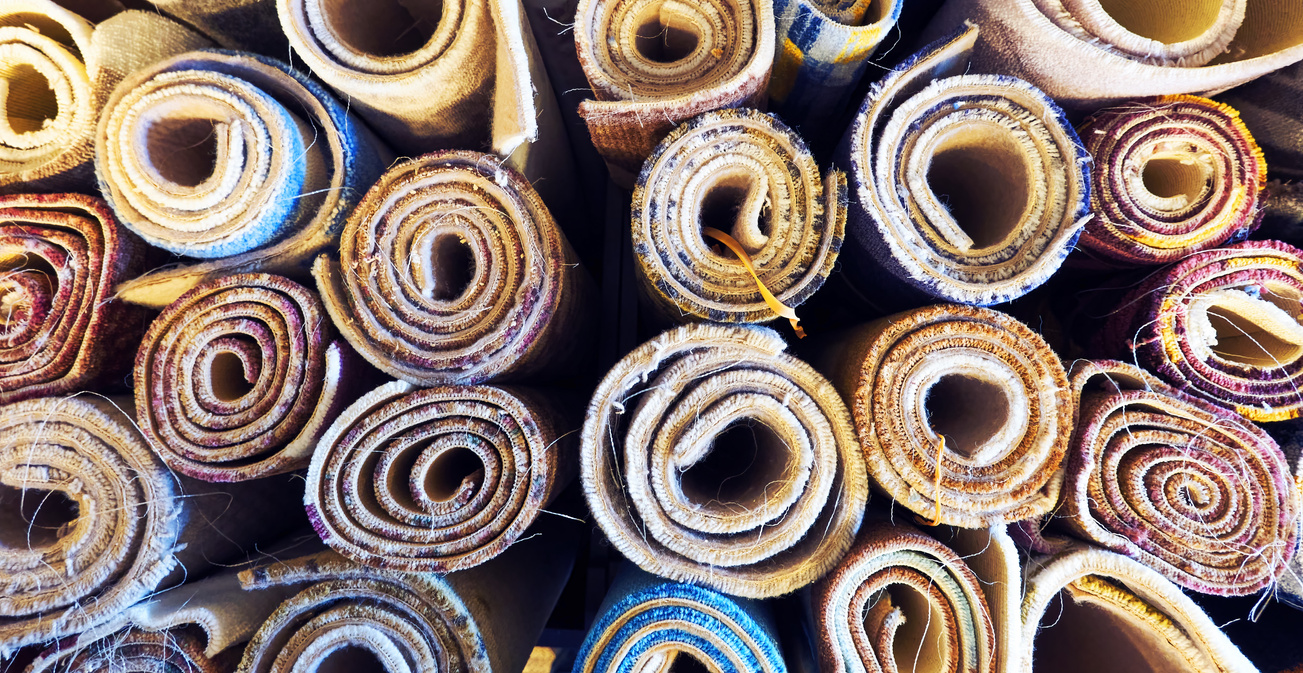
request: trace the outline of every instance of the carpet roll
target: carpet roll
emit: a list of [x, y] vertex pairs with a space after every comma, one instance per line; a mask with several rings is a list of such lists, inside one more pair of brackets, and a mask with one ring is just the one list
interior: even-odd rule
[[338, 259], [321, 255], [312, 270], [329, 314], [353, 347], [379, 369], [405, 381], [424, 386], [565, 374], [586, 352], [586, 320], [591, 308], [591, 282], [541, 199], [526, 179], [494, 157], [467, 151], [451, 151], [432, 154], [395, 165], [374, 185], [348, 219], [342, 235]]
[[61, 658], [58, 651], [44, 653], [26, 669], [26, 673], [94, 673], [102, 671], [166, 671], [178, 673], [231, 673], [238, 662], [239, 651], [227, 652], [216, 658], [206, 656], [204, 652], [203, 633], [192, 628], [173, 631], [149, 631], [132, 627], [81, 647]]
[[924, 49], [872, 86], [837, 155], [851, 182], [850, 216], [843, 254], [848, 279], [866, 296], [880, 296], [884, 285], [922, 298], [933, 297], [966, 304], [988, 305], [1015, 299], [1044, 282], [1061, 264], [1075, 242], [1088, 215], [1090, 193], [1089, 158], [1063, 112], [1050, 98], [1027, 82], [1005, 75], [967, 74], [968, 55], [979, 39], [977, 26], [970, 26]]
[[122, 222], [151, 244], [179, 255], [216, 261], [162, 270], [124, 285], [121, 294], [126, 300], [161, 309], [202, 281], [253, 270], [305, 276], [309, 261], [322, 249], [336, 243], [348, 213], [383, 170], [387, 151], [321, 86], [277, 60], [233, 52], [209, 51], [185, 53], [137, 72], [122, 82], [108, 101], [96, 137], [96, 168], [103, 192]]
[[138, 425], [149, 444], [173, 470], [204, 481], [242, 481], [306, 468], [318, 440], [332, 421], [361, 392], [352, 378], [365, 375], [362, 361], [336, 333], [316, 293], [286, 278], [267, 274], [241, 274], [203, 282], [173, 303], [156, 318], [138, 347], [133, 375]]
[[1078, 130], [1093, 160], [1091, 174], [1095, 189], [1091, 195], [1092, 217], [1079, 240], [1082, 247], [1100, 257], [1120, 264], [1165, 264], [1202, 250], [1243, 240], [1258, 226], [1261, 208], [1259, 196], [1265, 186], [1267, 168], [1258, 145], [1233, 108], [1209, 99], [1180, 95], [1135, 101], [1096, 112]]
[[420, 390], [404, 382], [390, 382], [368, 393], [339, 415], [320, 442], [308, 472], [305, 503], [318, 535], [336, 551], [363, 565], [407, 572], [449, 572], [476, 566], [498, 555], [515, 542], [574, 475], [573, 444], [564, 440], [567, 415], [545, 395], [529, 389], [482, 386], [444, 386]]
[[1242, 595], [1253, 593], [1275, 582], [1295, 552], [1299, 533], [1299, 501], [1290, 467], [1275, 441], [1255, 425], [1212, 404], [1184, 395], [1137, 367], [1114, 361], [1078, 361], [1073, 368], [1072, 387], [1079, 401], [1078, 421], [1067, 462], [1062, 505], [1055, 515], [1074, 535], [1142, 562], [1183, 587], [1209, 594]]
[[139, 310], [114, 299], [113, 286], [145, 269], [145, 245], [119, 224], [103, 201], [79, 194], [20, 194], [0, 197], [0, 310], [5, 318], [0, 330], [0, 405], [36, 397], [63, 395], [125, 372], [115, 354], [133, 347], [145, 328], [146, 318]]
[[580, 102], [579, 112], [587, 124], [594, 145], [603, 156], [617, 185], [631, 186], [646, 157], [676, 125], [702, 113], [727, 107], [764, 107], [769, 78], [774, 59], [775, 29], [772, 3], [755, 0], [708, 0], [698, 3], [675, 0], [580, 0], [576, 13], [574, 34], [578, 58], [596, 99]]
[[[667, 321], [766, 322], [777, 317], [775, 308], [759, 287], [763, 286], [780, 305], [794, 309], [820, 288], [835, 264], [844, 235], [846, 211], [846, 177], [837, 170], [823, 175], [803, 140], [777, 119], [760, 111], [730, 109], [703, 114], [676, 128], [653, 152], [640, 175], [632, 199], [633, 248], [644, 294]], [[712, 227], [730, 235], [749, 256], [750, 269], [732, 252], [724, 251], [715, 239], [704, 236], [701, 227]]]
[[785, 344], [773, 330], [696, 323], [668, 331], [632, 351], [613, 367], [598, 387], [589, 406], [581, 440], [581, 475], [590, 510], [614, 547], [644, 570], [673, 580], [695, 582], [733, 595], [754, 598], [782, 595], [813, 582], [827, 572], [849, 548], [860, 524], [868, 492], [863, 460], [844, 405], [831, 384], [808, 365], [784, 353]]
[[147, 0], [154, 6], [166, 14], [193, 26], [224, 48], [255, 52], [278, 57], [285, 57], [288, 52], [288, 44], [278, 22], [274, 0], [206, 0], [202, 3], [185, 0]]
[[970, 528], [1010, 523], [1047, 513], [1058, 503], [1064, 458], [1073, 421], [1073, 407], [1066, 374], [1056, 354], [1040, 336], [1014, 318], [990, 309], [942, 304], [900, 313], [856, 329], [826, 352], [822, 370], [829, 373], [850, 405], [871, 480], [898, 503], [929, 521]]
[[1303, 90], [1303, 63], [1297, 63], [1269, 73], [1244, 85], [1221, 94], [1217, 99], [1238, 109], [1242, 120], [1261, 145], [1272, 177], [1292, 181], [1303, 179], [1303, 120], [1297, 115], [1295, 106], [1298, 97]]
[[1300, 300], [1303, 296], [1303, 252], [1279, 241], [1251, 241], [1194, 254], [1173, 266], [1149, 276], [1122, 301], [1100, 334], [1101, 351], [1111, 348], [1118, 357], [1134, 361], [1184, 393], [1193, 394], [1233, 410], [1251, 420], [1261, 422], [1297, 418], [1303, 411], [1303, 397], [1298, 388], [1303, 376], [1303, 325], [1299, 324]]

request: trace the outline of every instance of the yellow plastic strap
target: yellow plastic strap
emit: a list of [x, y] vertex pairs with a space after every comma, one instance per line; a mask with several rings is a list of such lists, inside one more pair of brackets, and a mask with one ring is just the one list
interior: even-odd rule
[[937, 452], [934, 491], [935, 512], [933, 520], [925, 523], [929, 526], [936, 526], [941, 524], [941, 505], [940, 500], [941, 494], [940, 490], [942, 471], [942, 460], [945, 448], [945, 437], [941, 434]]
[[787, 318], [799, 338], [805, 338], [806, 334], [799, 324], [799, 319], [794, 309], [783, 304], [773, 295], [760, 279], [748, 254], [738, 241], [725, 232], [712, 227], [702, 227], [702, 234], [718, 241], [726, 246], [738, 257], [755, 281], [763, 298], [770, 309], [779, 316]]

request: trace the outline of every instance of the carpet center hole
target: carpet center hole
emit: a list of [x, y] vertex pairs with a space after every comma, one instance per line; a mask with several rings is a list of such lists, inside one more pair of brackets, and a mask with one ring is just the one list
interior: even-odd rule
[[57, 542], [63, 530], [78, 519], [80, 514], [78, 504], [66, 494], [60, 491], [50, 491], [38, 489], [20, 489], [0, 485], [0, 546], [12, 549], [35, 549], [49, 547]]
[[672, 63], [685, 59], [695, 51], [700, 41], [694, 25], [683, 17], [672, 11], [665, 5], [649, 8], [638, 27], [635, 37], [635, 47], [641, 55], [651, 61], [659, 63]]
[[443, 3], [439, 0], [324, 0], [323, 14], [335, 36], [341, 43], [357, 52], [377, 57], [394, 57], [414, 52], [424, 47], [435, 33], [443, 12]]
[[947, 450], [970, 457], [984, 444], [995, 436], [1007, 423], [1010, 415], [1009, 400], [1003, 389], [988, 381], [962, 374], [948, 374], [938, 379], [926, 392], [924, 403], [927, 420], [934, 432], [945, 437]]
[[[772, 214], [767, 206], [767, 189], [764, 183], [752, 176], [739, 173], [731, 173], [720, 177], [706, 188], [699, 207], [698, 223], [701, 228], [712, 227], [729, 234], [751, 255], [758, 254], [767, 241], [772, 229]], [[721, 248], [723, 258], [732, 260], [737, 258], [732, 252], [723, 250], [723, 244], [702, 233], [702, 237], [709, 249], [717, 245]]]
[[386, 668], [375, 654], [365, 647], [345, 646], [335, 650], [325, 657], [316, 669], [318, 673], [386, 673]]
[[146, 138], [146, 149], [149, 162], [161, 177], [183, 187], [195, 187], [213, 175], [216, 170], [218, 144], [215, 125], [212, 120], [200, 118], [164, 118], [156, 121], [149, 127]]
[[19, 64], [7, 67], [0, 66], [0, 76], [9, 88], [5, 103], [5, 110], [10, 128], [17, 133], [28, 133], [41, 130], [50, 121], [58, 116], [58, 100], [47, 78], [35, 68], [26, 64]]
[[732, 424], [714, 438], [709, 451], [702, 459], [691, 465], [681, 474], [681, 488], [684, 495], [694, 505], [705, 507], [717, 507], [721, 505], [740, 505], [750, 510], [761, 509], [768, 501], [770, 496], [788, 473], [789, 451], [784, 441], [769, 427], [757, 420]]
[[245, 370], [245, 363], [238, 354], [228, 351], [223, 351], [216, 354], [211, 361], [210, 372], [211, 389], [214, 395], [223, 402], [233, 402], [242, 398], [253, 390], [256, 376], [250, 376]]
[[1018, 228], [1029, 205], [1030, 185], [1026, 160], [1022, 149], [1006, 130], [984, 124], [953, 132], [939, 144], [928, 165], [927, 182], [937, 200], [945, 206], [957, 225], [973, 241], [973, 248], [984, 248], [998, 244]]
[[430, 499], [440, 502], [448, 502], [461, 492], [462, 485], [469, 480], [477, 483], [482, 481], [485, 467], [480, 457], [472, 450], [465, 448], [454, 448], [443, 453], [433, 460], [426, 476], [425, 493]]
[[461, 297], [469, 288], [477, 270], [474, 253], [469, 244], [457, 234], [444, 234], [436, 237], [432, 243], [430, 253], [431, 263], [428, 294], [431, 298], [442, 301], [450, 301]]
[[1223, 3], [1219, 0], [1185, 0], [1181, 2], [1171, 2], [1167, 0], [1099, 0], [1099, 5], [1118, 25], [1136, 35], [1169, 44], [1190, 40], [1199, 37], [1214, 26]]
[[1170, 198], [1178, 196], [1185, 196], [1187, 200], [1192, 202], [1200, 196], [1206, 187], [1206, 179], [1203, 171], [1194, 163], [1186, 163], [1176, 158], [1152, 158], [1145, 162], [1141, 174], [1144, 186], [1153, 195], [1163, 198]]
[[1224, 359], [1244, 365], [1266, 367], [1277, 367], [1293, 362], [1303, 355], [1303, 343], [1298, 343], [1298, 329], [1276, 329], [1271, 316], [1242, 310], [1246, 307], [1235, 305], [1212, 305], [1207, 311], [1209, 321], [1216, 335], [1217, 344], [1211, 350]]

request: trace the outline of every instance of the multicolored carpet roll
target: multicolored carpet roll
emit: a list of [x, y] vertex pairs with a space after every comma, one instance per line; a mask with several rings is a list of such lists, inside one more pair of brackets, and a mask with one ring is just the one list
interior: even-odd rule
[[704, 112], [731, 107], [764, 107], [769, 78], [774, 58], [775, 28], [772, 4], [758, 0], [708, 0], [693, 3], [680, 0], [580, 0], [576, 13], [575, 40], [580, 63], [596, 99], [580, 102], [579, 113], [587, 123], [592, 141], [605, 160], [617, 185], [631, 186], [642, 165], [658, 143], [678, 124]]
[[202, 281], [251, 270], [303, 275], [314, 254], [336, 242], [348, 212], [382, 171], [388, 157], [367, 130], [318, 84], [281, 62], [248, 54], [212, 51], [186, 53], [140, 71], [125, 79], [108, 100], [97, 136], [96, 168], [104, 194], [123, 223], [151, 244], [183, 256], [220, 260], [156, 272], [124, 286], [122, 296], [129, 301], [162, 308]]
[[734, 595], [752, 598], [779, 596], [811, 583], [829, 571], [849, 548], [862, 519], [868, 486], [863, 460], [844, 405], [833, 386], [808, 365], [784, 353], [785, 343], [770, 329], [694, 324], [667, 331], [632, 351], [613, 367], [598, 387], [589, 406], [581, 440], [581, 475], [590, 510], [614, 546], [642, 569], [673, 580], [695, 582]]
[[1044, 282], [1060, 265], [1073, 246], [1087, 217], [1090, 196], [1089, 157], [1057, 104], [1031, 84], [1005, 75], [967, 74], [968, 54], [979, 40], [977, 26], [971, 26], [924, 49], [873, 85], [844, 140], [837, 159], [851, 180], [851, 205], [843, 268], [862, 295], [881, 297], [883, 285], [925, 299], [929, 296], [965, 304], [988, 305], [1013, 300]]
[[102, 200], [76, 194], [24, 194], [0, 197], [0, 314], [5, 318], [0, 328], [0, 405], [35, 397], [63, 395], [125, 372], [116, 353], [133, 348], [147, 321], [140, 311], [114, 299], [113, 286], [145, 269], [145, 246], [119, 224]]
[[574, 673], [613, 673], [617, 671], [656, 671], [689, 670], [732, 671], [738, 673], [786, 673], [787, 668], [765, 604], [726, 596], [704, 587], [664, 581], [631, 569], [623, 572], [609, 589], [598, 615], [576, 657]]
[[18, 191], [88, 191], [93, 185], [94, 132], [106, 98], [121, 79], [138, 69], [175, 54], [211, 45], [208, 40], [161, 16], [141, 11], [124, 12], [96, 24], [49, 0], [8, 0], [0, 10], [0, 89], [5, 92], [0, 104], [0, 194]]
[[974, 54], [974, 68], [982, 72], [1005, 72], [1032, 82], [1066, 107], [1087, 109], [1147, 96], [1190, 93], [1205, 94], [1224, 90], [1303, 59], [1303, 3], [1298, 0], [1205, 0], [1186, 2], [1112, 2], [1108, 0], [949, 0], [934, 18], [924, 36], [945, 34], [969, 22], [981, 25], [984, 35]]
[[[844, 237], [846, 210], [846, 176], [835, 170], [823, 176], [803, 140], [776, 118], [754, 110], [731, 109], [703, 114], [676, 128], [655, 150], [641, 173], [632, 198], [632, 242], [644, 294], [667, 321], [765, 322], [778, 317], [777, 309], [797, 307], [819, 289], [834, 266]], [[731, 236], [747, 255], [745, 263], [735, 252], [726, 252], [716, 239], [704, 237], [702, 227], [712, 227]]]
[[347, 220], [337, 260], [321, 255], [312, 269], [330, 315], [352, 345], [380, 370], [417, 385], [468, 383], [567, 373], [586, 350], [585, 323], [591, 308], [591, 283], [540, 197], [525, 178], [493, 156], [466, 151], [439, 152], [395, 165], [374, 185]]
[[1029, 563], [1022, 609], [1023, 618], [1021, 648], [1011, 670], [1083, 673], [1098, 671], [1171, 671], [1175, 673], [1248, 673], [1258, 671], [1210, 618], [1176, 586], [1152, 569], [1115, 553], [1082, 544], [1054, 556], [1033, 557]]
[[1260, 214], [1259, 194], [1265, 186], [1267, 169], [1260, 149], [1234, 109], [1210, 99], [1181, 95], [1135, 101], [1098, 111], [1078, 129], [1084, 143], [1093, 158], [1091, 174], [1095, 189], [1091, 195], [1092, 217], [1079, 240], [1083, 248], [1109, 261], [1125, 264], [1160, 264], [1173, 262], [1189, 254], [1246, 238], [1258, 225]]
[[1261, 145], [1273, 178], [1295, 181], [1303, 179], [1303, 121], [1297, 113], [1296, 106], [1299, 91], [1303, 90], [1303, 61], [1269, 73], [1244, 85], [1221, 94], [1217, 98], [1238, 110], [1242, 120]]
[[929, 521], [973, 528], [1018, 521], [1045, 514], [1057, 504], [1073, 415], [1067, 376], [1056, 354], [1038, 334], [1011, 317], [990, 309], [942, 304], [890, 316], [856, 329], [827, 351], [821, 369], [829, 373], [850, 405], [872, 481], [895, 501]]
[[1134, 361], [1184, 393], [1193, 394], [1233, 410], [1255, 422], [1273, 421], [1298, 417], [1303, 411], [1303, 326], [1299, 321], [1303, 291], [1303, 251], [1277, 241], [1251, 241], [1193, 254], [1176, 265], [1148, 277], [1121, 302], [1100, 336], [1102, 344], [1115, 350], [1118, 357]]
[[105, 671], [166, 671], [178, 673], [231, 673], [238, 662], [240, 650], [232, 650], [212, 659], [204, 654], [202, 630], [186, 629], [171, 631], [149, 631], [132, 627], [77, 648], [61, 658], [58, 650], [44, 653], [26, 669], [26, 673], [93, 673]]
[[139, 427], [149, 444], [173, 470], [204, 481], [241, 481], [306, 468], [318, 440], [339, 414], [361, 391], [356, 384], [364, 364], [337, 335], [316, 293], [286, 278], [267, 274], [240, 274], [203, 282], [172, 304], [156, 318], [136, 351], [134, 387]]
[[319, 444], [308, 473], [305, 501], [309, 516], [320, 537], [336, 551], [364, 565], [407, 572], [450, 572], [482, 564], [515, 543], [557, 493], [571, 481], [575, 467], [573, 442], [562, 439], [569, 431], [564, 412], [542, 393], [526, 389], [483, 386], [444, 386], [420, 390], [404, 382], [391, 382], [371, 391], [339, 415]]

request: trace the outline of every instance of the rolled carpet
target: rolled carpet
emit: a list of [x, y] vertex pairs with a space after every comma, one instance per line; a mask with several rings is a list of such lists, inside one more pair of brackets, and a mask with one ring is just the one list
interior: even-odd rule
[[305, 468], [319, 439], [333, 419], [362, 392], [356, 378], [365, 376], [365, 364], [336, 333], [316, 293], [286, 278], [267, 274], [239, 274], [200, 283], [157, 316], [137, 349], [133, 383], [139, 427], [150, 446], [173, 470], [204, 481], [242, 481]]
[[[666, 321], [766, 322], [778, 316], [772, 299], [784, 307], [797, 307], [819, 289], [834, 268], [844, 235], [846, 211], [846, 176], [835, 170], [823, 175], [803, 140], [776, 118], [754, 110], [731, 109], [705, 113], [679, 126], [657, 146], [640, 175], [632, 199], [632, 242], [644, 294]], [[717, 240], [703, 237], [702, 226], [728, 233], [749, 256], [746, 264], [733, 253], [716, 252]]]
[[57, 649], [43, 653], [26, 669], [26, 673], [93, 673], [101, 671], [169, 671], [177, 673], [233, 673], [241, 652], [237, 649], [225, 652], [216, 657], [208, 657], [204, 651], [202, 631], [194, 629], [180, 629], [172, 631], [151, 631], [128, 627], [94, 642], [79, 646], [73, 651], [64, 653]]
[[1248, 83], [1217, 96], [1219, 100], [1237, 109], [1243, 122], [1258, 140], [1268, 164], [1270, 174], [1273, 178], [1294, 181], [1303, 179], [1303, 122], [1296, 113], [1295, 104], [1299, 95], [1303, 90], [1303, 63], [1296, 63], [1287, 67], [1276, 70]]
[[971, 25], [925, 48], [872, 86], [838, 152], [838, 164], [847, 172], [851, 185], [851, 206], [842, 267], [862, 295], [881, 297], [883, 288], [899, 289], [900, 299], [935, 297], [966, 304], [988, 305], [1015, 299], [1047, 280], [1071, 250], [1087, 218], [1090, 199], [1089, 157], [1055, 101], [1027, 82], [1005, 75], [967, 74], [968, 55], [979, 39], [978, 27]]
[[132, 348], [146, 327], [146, 319], [141, 311], [114, 298], [113, 286], [145, 269], [145, 245], [120, 225], [102, 200], [76, 194], [20, 194], [0, 197], [0, 310], [5, 318], [0, 330], [0, 405], [36, 397], [68, 394], [125, 372], [116, 353]]
[[890, 316], [857, 328], [825, 352], [821, 370], [828, 372], [849, 404], [872, 481], [905, 508], [933, 522], [973, 528], [1014, 522], [1047, 513], [1058, 503], [1064, 459], [1073, 422], [1073, 407], [1066, 374], [1056, 354], [1040, 336], [1014, 318], [990, 309], [942, 304]]
[[545, 395], [529, 389], [482, 386], [443, 386], [420, 390], [404, 382], [392, 382], [373, 390], [340, 414], [317, 446], [308, 474], [305, 501], [310, 520], [323, 540], [341, 554], [364, 565], [407, 572], [450, 572], [478, 565], [504, 552], [540, 516], [540, 510], [570, 482], [575, 466], [572, 443], [565, 441], [567, 415]]
[[163, 12], [193, 26], [224, 48], [255, 52], [272, 56], [284, 57], [287, 53], [288, 44], [277, 20], [275, 0], [207, 0], [203, 2], [193, 2], [185, 0], [147, 0]]
[[701, 584], [733, 595], [754, 598], [779, 596], [811, 583], [831, 569], [850, 546], [862, 519], [868, 489], [863, 460], [844, 405], [831, 384], [806, 364], [784, 353], [785, 343], [770, 329], [693, 323], [664, 333], [630, 352], [611, 369], [596, 390], [587, 413], [581, 440], [581, 476], [590, 510], [610, 541], [623, 555], [648, 572], [675, 580]]
[[1079, 242], [1084, 249], [1116, 264], [1161, 264], [1173, 262], [1189, 254], [1246, 238], [1258, 226], [1261, 208], [1259, 196], [1266, 184], [1267, 166], [1258, 145], [1233, 108], [1209, 99], [1182, 95], [1134, 101], [1097, 112], [1078, 129], [1093, 160], [1091, 206], [1094, 216], [1087, 224]]
[[96, 138], [96, 168], [103, 193], [123, 223], [149, 243], [179, 255], [216, 260], [152, 273], [125, 285], [120, 291], [125, 300], [161, 309], [204, 280], [252, 270], [305, 276], [309, 261], [322, 249], [336, 243], [346, 216], [387, 163], [387, 152], [324, 88], [277, 60], [236, 52], [206, 51], [179, 55], [132, 74], [117, 87], [106, 104]]
[[527, 180], [493, 156], [466, 151], [438, 152], [395, 165], [374, 185], [348, 219], [342, 235], [338, 259], [322, 254], [312, 270], [331, 318], [355, 349], [382, 371], [420, 386], [566, 374], [586, 352], [585, 322], [592, 307], [591, 282], [543, 202]]
[[1296, 418], [1303, 412], [1303, 397], [1298, 388], [1303, 376], [1303, 325], [1299, 324], [1300, 300], [1303, 296], [1303, 252], [1279, 241], [1250, 241], [1190, 255], [1179, 263], [1150, 275], [1124, 298], [1099, 335], [1101, 353], [1110, 348], [1118, 358], [1131, 359], [1182, 392], [1197, 395], [1259, 422]]
[[767, 606], [760, 602], [733, 598], [704, 587], [665, 581], [627, 567], [608, 590], [597, 617], [576, 656], [573, 673], [605, 673], [619, 671], [655, 671], [688, 670], [733, 671], [740, 673], [786, 673], [787, 669]]
[[86, 191], [93, 186], [94, 133], [106, 98], [122, 79], [138, 69], [175, 54], [211, 45], [205, 38], [162, 16], [142, 11], [123, 12], [96, 24], [49, 0], [9, 0], [0, 11], [0, 91], [5, 92], [0, 104], [0, 192]]
[[675, 0], [580, 0], [576, 13], [574, 33], [578, 58], [596, 99], [580, 102], [579, 112], [587, 124], [594, 145], [605, 160], [617, 185], [631, 186], [644, 161], [660, 141], [678, 124], [704, 112], [729, 107], [763, 107], [774, 57], [775, 29], [772, 3], [755, 0], [708, 0], [698, 3]]

